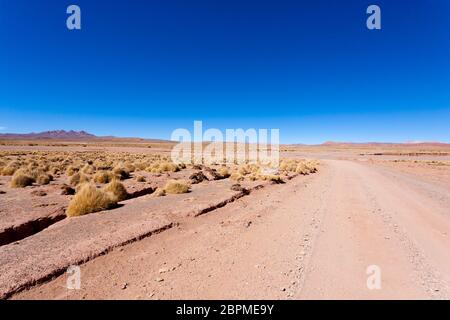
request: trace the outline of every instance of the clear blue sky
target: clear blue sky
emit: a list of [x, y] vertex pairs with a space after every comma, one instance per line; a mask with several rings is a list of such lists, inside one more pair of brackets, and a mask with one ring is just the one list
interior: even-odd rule
[[[153, 138], [169, 138], [172, 131], [179, 127], [191, 128], [194, 120], [202, 120], [206, 128], [279, 128], [281, 141], [287, 143], [320, 143], [327, 140], [344, 141], [450, 141], [450, 0], [387, 1], [373, 0], [321, 1], [205, 0], [201, 1], [145, 0], [39, 0], [0, 0], [0, 132], [26, 132], [59, 129], [85, 130], [98, 135], [134, 136]], [[82, 12], [82, 31], [69, 31], [66, 27], [66, 7], [71, 4], [80, 5]], [[382, 9], [382, 31], [371, 31], [366, 28], [366, 7], [377, 3]]]

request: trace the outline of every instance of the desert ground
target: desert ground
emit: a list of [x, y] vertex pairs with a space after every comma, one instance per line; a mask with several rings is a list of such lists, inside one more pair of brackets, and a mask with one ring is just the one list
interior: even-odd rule
[[[0, 297], [4, 299], [450, 299], [450, 146], [443, 144], [326, 144], [318, 146], [282, 145], [280, 170], [277, 175], [265, 175], [256, 165], [195, 165], [175, 166], [169, 159], [171, 145], [163, 142], [104, 141], [100, 143], [12, 141], [0, 143]], [[81, 271], [81, 286], [79, 290], [67, 289], [67, 267], [78, 265]], [[368, 289], [369, 266], [379, 266], [381, 288]], [[84, 204], [81, 195], [96, 195]]]

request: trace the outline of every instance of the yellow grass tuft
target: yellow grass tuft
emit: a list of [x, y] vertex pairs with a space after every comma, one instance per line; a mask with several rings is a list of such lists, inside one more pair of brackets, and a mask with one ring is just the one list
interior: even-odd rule
[[53, 179], [53, 177], [51, 175], [47, 174], [43, 173], [45, 174], [40, 174], [36, 179], [36, 183], [38, 183], [40, 185], [46, 185], [50, 183]]
[[231, 174], [230, 173], [228, 168], [223, 166], [219, 168], [218, 167], [217, 171], [222, 178], [226, 178], [230, 177]]
[[71, 176], [72, 176], [77, 173], [78, 173], [79, 169], [73, 166], [69, 166], [66, 171], [66, 175], [70, 177]]
[[166, 195], [166, 190], [165, 192], [164, 188], [158, 188], [154, 191], [153, 195], [157, 197], [164, 196]]
[[189, 192], [189, 188], [190, 188], [189, 184], [185, 181], [177, 180], [169, 180], [164, 187], [165, 192], [169, 194], [180, 194]]
[[137, 176], [136, 179], [137, 182], [146, 182], [146, 178], [143, 176]]
[[95, 183], [104, 184], [108, 183], [113, 180], [114, 176], [113, 174], [107, 171], [100, 171], [93, 175], [93, 180]]
[[70, 177], [69, 182], [70, 185], [75, 186], [76, 186], [83, 183], [88, 182], [90, 181], [90, 177], [85, 175], [81, 173], [75, 173], [74, 175]]
[[66, 215], [69, 217], [74, 217], [105, 210], [109, 209], [113, 207], [117, 204], [117, 199], [109, 193], [99, 189], [97, 189], [95, 185], [89, 183], [85, 183], [77, 192], [73, 198], [70, 202], [66, 211]]
[[114, 180], [104, 187], [103, 191], [113, 194], [117, 201], [122, 201], [128, 198], [128, 194], [126, 190], [126, 189], [122, 183], [114, 179]]
[[11, 187], [14, 188], [23, 188], [32, 185], [34, 181], [35, 181], [33, 177], [28, 174], [27, 174], [22, 171], [17, 171], [12, 177], [10, 184]]
[[116, 166], [113, 170], [112, 172], [118, 179], [123, 180], [128, 179], [130, 176], [129, 171], [127, 171], [124, 167], [120, 166]]
[[238, 172], [235, 172], [230, 175], [230, 179], [234, 181], [243, 181], [245, 179], [243, 175], [242, 174]]

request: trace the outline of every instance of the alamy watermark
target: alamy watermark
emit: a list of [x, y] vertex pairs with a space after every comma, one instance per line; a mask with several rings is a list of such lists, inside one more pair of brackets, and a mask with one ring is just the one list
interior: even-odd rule
[[72, 290], [80, 290], [81, 286], [81, 271], [80, 267], [75, 265], [70, 265], [72, 266], [69, 266], [66, 272], [68, 276], [67, 275], [66, 285], [67, 289]]
[[381, 268], [377, 265], [369, 265], [366, 270], [366, 274], [368, 275], [366, 283], [368, 289], [371, 290], [380, 290], [381, 288]]
[[204, 131], [203, 125], [203, 121], [194, 121], [193, 129], [193, 133], [187, 129], [181, 128], [174, 130], [171, 136], [171, 140], [180, 142], [172, 148], [171, 158], [174, 163], [207, 164], [237, 164], [252, 163], [264, 165], [277, 169], [279, 162], [279, 129], [256, 129], [252, 128], [246, 129], [226, 129], [225, 132], [215, 128], [210, 128]]
[[[69, 15], [66, 20], [66, 25], [69, 30], [81, 30], [81, 9], [78, 5], [72, 4], [67, 7], [66, 12]], [[366, 21], [366, 25], [369, 30], [381, 30], [381, 8], [377, 5], [369, 5], [366, 10], [366, 14], [370, 14]]]

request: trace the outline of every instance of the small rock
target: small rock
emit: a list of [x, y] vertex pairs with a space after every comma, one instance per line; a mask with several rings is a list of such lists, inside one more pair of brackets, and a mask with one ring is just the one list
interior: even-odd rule
[[282, 286], [281, 291], [285, 292], [287, 290], [285, 289], [287, 288], [283, 287]]
[[191, 183], [194, 184], [200, 183], [208, 179], [202, 171], [200, 171], [195, 173], [194, 173], [190, 176], [189, 177]]
[[128, 287], [128, 283], [124, 283], [121, 288], [123, 290], [124, 290]]
[[36, 191], [32, 191], [31, 194], [31, 195], [38, 196], [45, 196], [48, 194], [44, 191], [40, 190], [34, 190]]
[[165, 273], [169, 271], [167, 268], [160, 268], [159, 271], [160, 275], [162, 273]]
[[61, 195], [74, 195], [76, 190], [71, 187], [65, 184], [61, 186]]
[[165, 280], [162, 278], [158, 277], [154, 280], [157, 282], [162, 282]]

